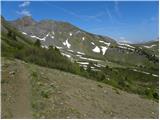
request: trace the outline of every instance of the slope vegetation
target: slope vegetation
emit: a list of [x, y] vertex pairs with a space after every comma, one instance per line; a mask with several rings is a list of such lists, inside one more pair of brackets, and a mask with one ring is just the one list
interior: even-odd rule
[[158, 118], [158, 103], [153, 101], [142, 98], [137, 95], [128, 93], [114, 88], [106, 84], [87, 79], [79, 76], [57, 70], [36, 66], [38, 65], [29, 64], [19, 60], [14, 59], [2, 58], [2, 118]]

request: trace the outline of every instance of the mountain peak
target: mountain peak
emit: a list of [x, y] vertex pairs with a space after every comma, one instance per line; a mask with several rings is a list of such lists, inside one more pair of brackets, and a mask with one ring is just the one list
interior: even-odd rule
[[20, 18], [15, 21], [18, 22], [18, 25], [26, 26], [33, 25], [37, 22], [30, 16], [24, 16]]

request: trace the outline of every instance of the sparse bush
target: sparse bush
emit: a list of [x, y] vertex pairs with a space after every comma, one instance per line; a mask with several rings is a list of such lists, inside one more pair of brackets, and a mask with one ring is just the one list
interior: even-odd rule
[[153, 95], [154, 99], [158, 99], [157, 100], [159, 99], [159, 94], [156, 92], [154, 92]]
[[41, 96], [45, 98], [49, 98], [49, 90], [45, 90], [41, 91]]

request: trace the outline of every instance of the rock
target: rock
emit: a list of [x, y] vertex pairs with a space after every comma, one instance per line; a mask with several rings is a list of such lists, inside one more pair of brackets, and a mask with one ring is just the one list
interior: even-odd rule
[[70, 119], [70, 117], [68, 116], [65, 118]]
[[96, 88], [91, 88], [92, 91], [96, 90], [94, 89]]
[[103, 88], [103, 86], [99, 84], [97, 86], [101, 88]]
[[45, 116], [42, 116], [39, 118], [44, 119], [45, 119]]
[[88, 115], [84, 114], [82, 115], [85, 117]]
[[63, 105], [63, 102], [59, 103], [62, 105]]
[[15, 73], [15, 71], [13, 71], [9, 72], [10, 75], [14, 75]]
[[153, 115], [156, 113], [152, 112]]
[[51, 87], [55, 87], [53, 86], [56, 84], [52, 83], [50, 85]]
[[107, 92], [105, 89], [104, 91], [105, 95]]

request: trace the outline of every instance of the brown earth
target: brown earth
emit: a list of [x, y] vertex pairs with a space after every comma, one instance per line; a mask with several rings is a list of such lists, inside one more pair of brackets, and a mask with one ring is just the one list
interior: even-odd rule
[[91, 80], [75, 75], [57, 70], [41, 67], [23, 62], [18, 60], [11, 60], [4, 58], [2, 58], [2, 113], [2, 118], [158, 118], [158, 103], [151, 100], [145, 99], [137, 95], [128, 93], [114, 88], [108, 85]]

